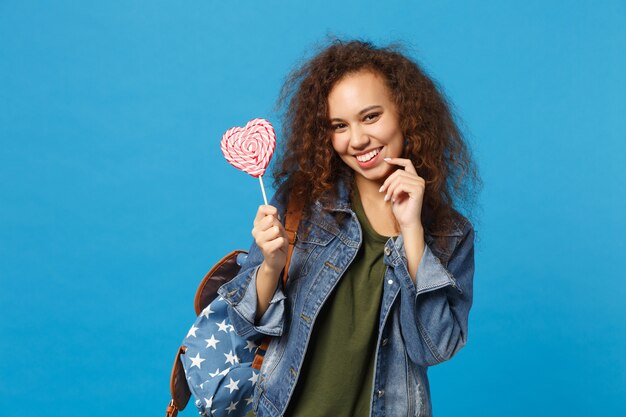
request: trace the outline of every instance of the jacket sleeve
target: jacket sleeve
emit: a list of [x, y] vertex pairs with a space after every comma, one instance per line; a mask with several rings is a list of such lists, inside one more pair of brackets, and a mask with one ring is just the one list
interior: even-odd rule
[[[218, 293], [228, 304], [228, 314], [236, 333], [242, 337], [255, 340], [260, 338], [264, 335], [277, 336], [282, 335], [285, 316], [285, 297], [282, 286], [282, 280], [280, 280], [268, 308], [260, 319], [256, 321], [257, 300], [256, 281], [258, 269], [264, 258], [259, 248], [253, 240], [246, 259], [242, 265], [239, 273], [230, 281], [224, 284], [218, 289]], [[269, 204], [277, 207], [282, 220], [284, 218], [284, 208], [281, 204], [277, 193]]]
[[446, 269], [427, 244], [419, 264], [415, 282], [410, 278], [402, 246], [400, 260], [396, 264], [396, 276], [400, 279], [401, 291], [400, 320], [401, 332], [406, 345], [408, 355], [413, 362], [422, 366], [430, 366], [448, 360], [466, 344], [468, 331], [468, 319], [473, 297], [474, 253], [474, 228], [468, 220], [464, 227], [462, 237], [453, 250]]

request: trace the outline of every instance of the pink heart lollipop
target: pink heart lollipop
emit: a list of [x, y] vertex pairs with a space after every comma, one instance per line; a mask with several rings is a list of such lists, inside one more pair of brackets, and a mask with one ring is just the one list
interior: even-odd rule
[[266, 205], [267, 201], [261, 176], [264, 174], [269, 163], [275, 147], [276, 142], [274, 129], [269, 121], [261, 118], [255, 118], [247, 123], [243, 128], [239, 127], [234, 127], [227, 130], [224, 134], [221, 141], [221, 149], [227, 161], [235, 167], [246, 172], [252, 176], [260, 179], [263, 194]]

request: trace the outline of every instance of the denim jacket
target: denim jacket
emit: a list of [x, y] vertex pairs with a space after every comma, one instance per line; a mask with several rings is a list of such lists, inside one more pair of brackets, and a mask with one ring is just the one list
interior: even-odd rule
[[[450, 359], [467, 341], [468, 317], [472, 301], [474, 265], [474, 228], [467, 219], [463, 218], [453, 230], [444, 234], [446, 245], [434, 245], [434, 235], [425, 232], [425, 246], [414, 283], [408, 271], [402, 235], [389, 239], [384, 246], [385, 271], [375, 359], [375, 370], [371, 400], [371, 416], [431, 416], [432, 412], [427, 371], [428, 367]], [[338, 196], [332, 204], [324, 206], [317, 200], [309, 220], [302, 220], [299, 226], [286, 286], [279, 283], [267, 310], [259, 320], [255, 320], [257, 304], [256, 273], [264, 257], [254, 242], [238, 275], [217, 291], [229, 304], [229, 316], [237, 334], [256, 341], [267, 335], [272, 335], [255, 388], [254, 408], [258, 417], [280, 416], [284, 414], [298, 378], [316, 318], [325, 301], [355, 257], [362, 241], [362, 229], [351, 207], [347, 187], [339, 182]], [[285, 200], [279, 191], [270, 204], [275, 206], [284, 219]], [[344, 212], [348, 215], [340, 224], [336, 219], [335, 212]]]

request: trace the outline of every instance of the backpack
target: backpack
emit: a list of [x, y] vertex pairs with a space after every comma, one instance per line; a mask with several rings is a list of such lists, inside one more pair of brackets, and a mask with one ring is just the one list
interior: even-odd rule
[[[224, 257], [211, 268], [200, 283], [195, 296], [194, 305], [197, 318], [189, 330], [177, 352], [171, 374], [170, 381], [171, 400], [166, 409], [166, 417], [176, 417], [179, 411], [185, 408], [192, 394], [195, 399], [195, 404], [201, 416], [212, 417], [227, 417], [243, 416], [252, 409], [254, 388], [262, 365], [263, 359], [271, 338], [267, 335], [260, 345], [237, 335], [228, 317], [228, 304], [222, 297], [218, 297], [217, 291], [219, 287], [228, 282], [237, 275], [248, 254], [242, 250], [235, 250]], [[290, 197], [285, 220], [285, 228], [290, 241], [287, 259], [283, 274], [283, 286], [287, 281], [287, 274], [296, 238], [296, 232], [301, 218], [302, 206]]]

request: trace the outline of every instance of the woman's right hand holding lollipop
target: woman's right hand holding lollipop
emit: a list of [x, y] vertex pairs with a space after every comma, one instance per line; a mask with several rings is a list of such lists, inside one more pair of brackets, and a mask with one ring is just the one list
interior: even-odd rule
[[257, 273], [257, 321], [267, 309], [270, 301], [276, 289], [282, 271], [286, 264], [289, 242], [287, 233], [280, 221], [277, 209], [273, 206], [269, 205], [261, 205], [258, 209], [254, 222], [252, 233], [256, 243], [263, 255], [264, 259]]

